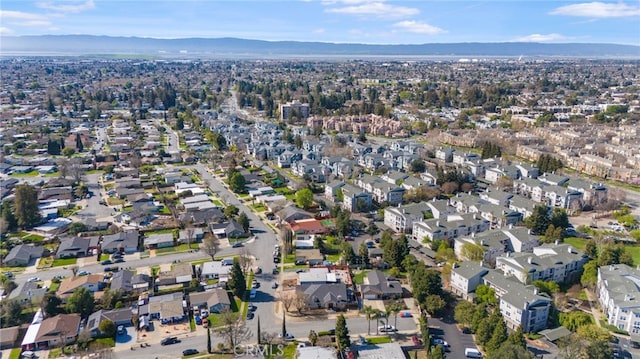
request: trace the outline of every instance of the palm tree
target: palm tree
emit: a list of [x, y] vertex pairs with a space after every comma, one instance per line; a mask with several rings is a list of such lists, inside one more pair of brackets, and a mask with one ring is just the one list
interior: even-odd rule
[[[383, 312], [378, 309], [373, 309], [373, 318], [379, 318], [382, 314], [383, 316]], [[379, 334], [379, 328], [377, 324], [376, 326], [376, 336], [380, 335]]]
[[375, 318], [375, 310], [370, 306], [365, 306], [362, 308], [362, 312], [365, 314], [367, 321], [368, 319], [368, 334], [370, 334], [370, 326], [371, 320]]
[[397, 327], [397, 316], [398, 314], [403, 308], [399, 302], [394, 302], [393, 304], [389, 306], [388, 311], [389, 309], [390, 313], [394, 315], [394, 327], [398, 328]]

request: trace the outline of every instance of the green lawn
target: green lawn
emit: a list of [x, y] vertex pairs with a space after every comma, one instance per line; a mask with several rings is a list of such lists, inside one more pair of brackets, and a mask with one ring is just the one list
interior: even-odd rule
[[224, 206], [223, 202], [219, 200], [215, 199], [212, 202], [217, 206], [222, 207]]
[[366, 275], [368, 271], [362, 271], [354, 275], [352, 279], [354, 283], [358, 284], [362, 284], [363, 283], [363, 279]]
[[63, 259], [56, 259], [54, 260], [52, 265], [53, 267], [66, 266], [73, 265], [77, 263], [77, 258], [65, 258]]
[[100, 261], [104, 261], [109, 259], [110, 257], [110, 255], [105, 253], [102, 253], [100, 256], [99, 262]]
[[625, 246], [625, 250], [629, 253], [633, 259], [633, 262], [635, 266], [640, 265], [640, 246]]
[[190, 248], [185, 244], [181, 244], [177, 246], [172, 247], [160, 248], [156, 250], [156, 254], [158, 255], [174, 253], [185, 252], [191, 250], [198, 250], [200, 246], [196, 243], [192, 243]]
[[331, 262], [336, 263], [338, 262], [341, 256], [341, 254], [329, 254], [331, 255], [326, 255], [326, 260]]
[[366, 339], [368, 344], [373, 344], [371, 345], [378, 344], [391, 343], [392, 341], [391, 337], [387, 336], [382, 336], [384, 337], [376, 337], [368, 338]]
[[169, 228], [165, 229], [157, 230], [145, 232], [145, 235], [150, 236], [148, 235], [156, 234], [160, 234], [173, 233], [178, 230], [174, 228]]
[[48, 291], [51, 293], [56, 293], [60, 285], [60, 283], [56, 283], [52, 282], [50, 286]]
[[284, 259], [284, 264], [291, 264], [295, 263], [295, 254], [288, 254], [290, 255], [286, 255]]
[[40, 242], [44, 240], [44, 236], [39, 235], [35, 234], [25, 234], [27, 235], [23, 237], [23, 241], [28, 240], [34, 242]]
[[575, 237], [566, 237], [568, 238], [564, 238], [564, 243], [565, 243], [569, 244], [575, 248], [580, 251], [583, 251], [586, 245], [587, 241], [586, 239]]
[[258, 212], [262, 212], [267, 210], [267, 208], [264, 204], [260, 203], [256, 203], [256, 204], [250, 206], [254, 211]]
[[11, 350], [9, 357], [9, 359], [19, 359], [20, 357], [21, 352], [22, 352], [21, 348], [15, 348]]
[[39, 172], [34, 170], [33, 171], [26, 173], [13, 173], [9, 176], [14, 177], [35, 177], [39, 175]]

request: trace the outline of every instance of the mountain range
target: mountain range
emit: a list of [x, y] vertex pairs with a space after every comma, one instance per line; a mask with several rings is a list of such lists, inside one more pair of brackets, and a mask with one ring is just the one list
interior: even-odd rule
[[175, 57], [228, 57], [232, 56], [245, 57], [330, 56], [402, 56], [429, 57], [446, 56], [559, 57], [583, 57], [640, 58], [640, 46], [612, 44], [580, 43], [539, 43], [517, 42], [495, 43], [440, 43], [393, 45], [380, 45], [353, 43], [337, 43], [253, 40], [234, 38], [197, 38], [167, 39], [81, 35], [43, 35], [39, 36], [0, 36], [0, 53], [4, 56], [21, 55], [137, 55]]

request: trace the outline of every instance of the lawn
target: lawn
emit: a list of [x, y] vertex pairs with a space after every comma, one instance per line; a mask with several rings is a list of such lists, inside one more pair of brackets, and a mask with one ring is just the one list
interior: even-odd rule
[[20, 357], [21, 352], [22, 352], [21, 348], [15, 348], [11, 350], [9, 357], [9, 359], [19, 359]]
[[326, 260], [331, 262], [333, 263], [337, 263], [339, 260], [341, 256], [341, 254], [328, 254], [330, 255], [326, 255]]
[[33, 171], [26, 173], [13, 173], [9, 176], [14, 177], [35, 177], [39, 175], [39, 172], [34, 170]]
[[110, 259], [110, 255], [105, 253], [102, 253], [100, 256], [100, 257], [99, 261], [103, 261], [108, 260]]
[[583, 251], [586, 245], [587, 241], [586, 239], [575, 237], [566, 237], [568, 238], [564, 238], [564, 243], [570, 244], [572, 246], [576, 249], [580, 251]]
[[286, 255], [284, 259], [284, 264], [291, 264], [295, 263], [295, 258], [296, 258], [295, 254], [288, 254], [290, 255]]
[[173, 233], [177, 230], [173, 228], [168, 228], [166, 229], [157, 230], [145, 232], [145, 235], [150, 236], [148, 235], [156, 234], [160, 234]]
[[156, 250], [156, 254], [159, 255], [174, 253], [186, 252], [192, 250], [199, 250], [199, 245], [196, 243], [192, 243], [190, 248], [185, 244], [181, 244], [177, 246], [172, 247], [160, 248]]
[[215, 199], [212, 201], [216, 206], [223, 207], [224, 207], [224, 205], [222, 201]]
[[297, 345], [294, 343], [282, 348], [277, 344], [273, 344], [269, 351], [265, 354], [264, 358], [267, 359], [279, 358], [288, 359], [292, 359], [296, 357]]
[[52, 264], [53, 267], [66, 266], [73, 265], [77, 263], [77, 258], [63, 258], [65, 259], [59, 258], [61, 259], [55, 259]]
[[126, 202], [122, 199], [121, 199], [114, 197], [110, 197], [107, 199], [107, 203], [111, 206], [121, 205], [125, 203]]
[[264, 204], [260, 203], [256, 203], [256, 204], [250, 206], [254, 211], [258, 212], [262, 212], [267, 210], [267, 208]]
[[60, 285], [59, 281], [58, 283], [52, 282], [50, 286], [48, 291], [51, 293], [56, 293]]
[[633, 259], [633, 262], [635, 266], [640, 265], [640, 246], [625, 246], [625, 250], [630, 254]]
[[378, 344], [391, 343], [392, 341], [391, 337], [387, 336], [384, 336], [380, 337], [375, 337], [367, 338], [367, 343], [373, 345]]
[[44, 236], [39, 235], [35, 234], [26, 234], [26, 236], [22, 237], [23, 241], [41, 242], [44, 240]]
[[360, 272], [354, 275], [353, 278], [353, 282], [357, 284], [362, 284], [363, 282], [363, 280], [366, 275], [368, 271], [360, 271]]

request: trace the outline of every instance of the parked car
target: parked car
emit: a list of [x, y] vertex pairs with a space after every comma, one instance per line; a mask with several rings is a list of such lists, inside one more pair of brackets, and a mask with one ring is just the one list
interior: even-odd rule
[[262, 274], [262, 268], [260, 267], [259, 266], [256, 270], [255, 274]]
[[83, 270], [83, 271], [78, 272], [77, 275], [80, 276], [86, 276], [91, 274], [91, 272]]
[[433, 344], [438, 345], [443, 345], [445, 347], [449, 347], [449, 345], [445, 340], [437, 338], [433, 339]]
[[122, 263], [126, 261], [122, 258], [116, 258], [114, 261], [114, 263]]
[[462, 329], [462, 333], [465, 334], [470, 334], [472, 333], [470, 328], [466, 327], [463, 327]]
[[105, 260], [100, 263], [103, 265], [111, 265], [113, 262], [110, 260]]
[[42, 280], [38, 277], [32, 277], [28, 279], [28, 282], [39, 282]]
[[180, 343], [180, 340], [176, 337], [166, 337], [168, 338], [164, 338], [161, 342], [161, 345], [169, 345], [173, 344]]
[[255, 280], [253, 280], [252, 285], [253, 288], [257, 288], [260, 287], [260, 283]]
[[412, 314], [409, 312], [401, 312], [400, 315], [400, 317], [404, 318], [408, 318], [412, 317]]
[[[296, 338], [291, 334], [290, 333], [286, 333], [284, 337], [284, 339], [288, 340], [292, 340]], [[278, 334], [278, 338], [283, 338], [282, 334], [280, 334], [282, 333]]]
[[233, 242], [232, 248], [236, 248], [243, 247], [243, 243], [241, 242], [235, 242], [234, 244]]
[[383, 325], [378, 328], [379, 331], [383, 333], [388, 332], [394, 332], [398, 330], [392, 325]]
[[123, 325], [119, 325], [121, 326], [118, 326], [117, 331], [117, 335], [122, 335], [126, 334], [126, 330], [124, 326]]
[[277, 267], [274, 267], [272, 271], [272, 275], [275, 275], [279, 274], [279, 271]]
[[423, 344], [421, 339], [416, 335], [413, 335], [411, 338], [414, 345], [417, 346], [421, 346]]
[[248, 310], [249, 312], [253, 312], [257, 310], [257, 306], [255, 306], [252, 302], [250, 305], [249, 303]]
[[247, 315], [247, 320], [252, 320], [254, 318], [255, 314], [252, 312], [248, 312]]
[[276, 282], [274, 282], [271, 287], [273, 289], [277, 289], [278, 287], [278, 283]]
[[186, 356], [199, 354], [199, 351], [195, 349], [187, 349], [183, 351], [183, 356]]

